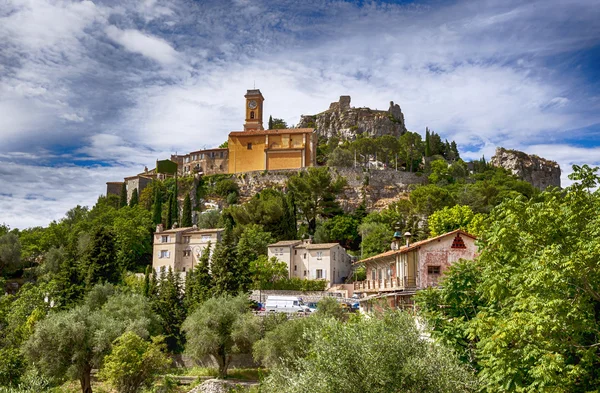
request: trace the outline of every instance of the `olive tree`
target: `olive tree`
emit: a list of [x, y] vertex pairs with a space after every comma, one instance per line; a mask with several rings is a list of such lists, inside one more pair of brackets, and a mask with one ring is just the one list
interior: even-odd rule
[[92, 393], [90, 370], [99, 366], [106, 354], [110, 351], [113, 341], [126, 331], [132, 331], [142, 337], [148, 337], [158, 332], [159, 325], [157, 318], [151, 309], [150, 303], [141, 295], [133, 294], [117, 293], [111, 285], [95, 286], [88, 296], [85, 303], [70, 310], [55, 312], [37, 324], [34, 332], [24, 345], [24, 351], [28, 360], [44, 374], [57, 380], [67, 377], [79, 379], [83, 393]]

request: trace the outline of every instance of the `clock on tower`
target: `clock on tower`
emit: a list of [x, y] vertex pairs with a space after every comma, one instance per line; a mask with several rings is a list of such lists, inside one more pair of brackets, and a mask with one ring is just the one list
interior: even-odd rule
[[259, 130], [264, 130], [263, 123], [263, 106], [264, 98], [261, 93], [259, 89], [251, 89], [253, 90], [248, 90], [245, 96], [246, 100], [246, 118], [244, 126], [244, 131]]

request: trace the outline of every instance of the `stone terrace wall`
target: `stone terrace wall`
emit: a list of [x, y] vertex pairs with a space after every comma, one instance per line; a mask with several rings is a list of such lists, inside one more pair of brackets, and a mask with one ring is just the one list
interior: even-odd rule
[[[340, 196], [339, 201], [344, 210], [352, 210], [359, 206], [364, 196], [369, 209], [382, 209], [393, 200], [397, 199], [409, 190], [412, 185], [425, 183], [426, 178], [415, 174], [391, 169], [365, 171], [361, 168], [354, 168], [338, 167], [329, 169], [333, 177], [337, 175], [347, 178], [348, 185]], [[295, 174], [300, 170], [279, 170], [275, 171], [262, 171], [248, 172], [236, 175], [242, 199], [248, 199], [265, 188], [271, 187], [276, 189], [285, 190], [285, 186], [289, 177]]]

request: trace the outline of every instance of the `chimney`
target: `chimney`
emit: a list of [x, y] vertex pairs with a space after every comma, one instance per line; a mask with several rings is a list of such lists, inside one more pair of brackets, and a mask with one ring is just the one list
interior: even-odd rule
[[406, 247], [409, 247], [410, 243], [410, 239], [412, 235], [411, 234], [410, 232], [405, 232], [403, 236], [405, 237], [406, 241]]
[[399, 223], [397, 223], [395, 227], [395, 231], [393, 237], [394, 237], [394, 241], [392, 242], [391, 249], [394, 250], [398, 250], [400, 247], [400, 240], [402, 236], [401, 236]]
[[156, 227], [156, 233], [159, 233], [163, 231], [163, 224], [161, 223], [160, 225], [159, 223]]

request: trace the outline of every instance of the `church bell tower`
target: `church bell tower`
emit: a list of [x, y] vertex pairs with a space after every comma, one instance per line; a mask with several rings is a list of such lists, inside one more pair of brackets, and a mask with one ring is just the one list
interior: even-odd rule
[[244, 131], [259, 130], [264, 130], [263, 123], [263, 106], [264, 98], [261, 93], [259, 89], [251, 89], [253, 90], [248, 90], [245, 96], [246, 100], [246, 117], [244, 127]]

